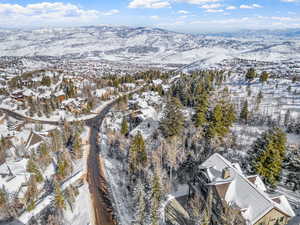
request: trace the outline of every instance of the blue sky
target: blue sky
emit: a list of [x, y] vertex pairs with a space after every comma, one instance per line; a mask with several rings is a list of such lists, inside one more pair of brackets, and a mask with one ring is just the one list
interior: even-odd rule
[[242, 29], [273, 29], [300, 28], [300, 0], [87, 0], [89, 1], [78, 0], [44, 1], [32, 0], [28, 1], [24, 0], [0, 0], [0, 27], [16, 27], [21, 28], [59, 26], [104, 25], [102, 24], [114, 25], [143, 26], [158, 27], [177, 31], [194, 33], [207, 32], [232, 31]]

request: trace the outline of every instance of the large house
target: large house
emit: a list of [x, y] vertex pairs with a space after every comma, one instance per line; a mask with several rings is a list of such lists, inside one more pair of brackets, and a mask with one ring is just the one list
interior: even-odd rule
[[262, 180], [258, 175], [252, 176], [246, 176], [242, 171], [238, 163], [231, 163], [219, 154], [215, 153], [200, 166], [202, 179], [193, 188], [195, 192], [202, 195], [205, 193], [211, 193], [212, 197], [212, 207], [216, 207], [220, 210], [225, 205], [239, 212], [239, 213], [247, 225], [286, 225], [290, 219], [295, 216], [294, 212], [286, 197], [280, 193], [268, 192]]

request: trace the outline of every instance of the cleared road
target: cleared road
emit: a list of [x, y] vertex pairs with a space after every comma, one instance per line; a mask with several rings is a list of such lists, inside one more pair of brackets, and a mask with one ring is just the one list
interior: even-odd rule
[[97, 134], [105, 116], [111, 108], [115, 103], [112, 103], [107, 106], [101, 111], [99, 115], [92, 119], [86, 121], [86, 123], [90, 128], [90, 150], [89, 155], [87, 161], [88, 166], [87, 175], [87, 179], [89, 186], [90, 195], [93, 202], [94, 216], [94, 225], [115, 225], [116, 223], [113, 217], [113, 211], [110, 199], [109, 200], [107, 182], [105, 178], [105, 171], [104, 163], [99, 154], [100, 152], [99, 146], [97, 143]]

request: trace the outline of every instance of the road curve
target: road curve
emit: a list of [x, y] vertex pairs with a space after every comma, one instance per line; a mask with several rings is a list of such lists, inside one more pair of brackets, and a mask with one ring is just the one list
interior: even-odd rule
[[[100, 148], [97, 142], [97, 135], [100, 129], [102, 123], [106, 115], [115, 104], [119, 101], [122, 96], [120, 96], [112, 102], [107, 105], [100, 111], [98, 115], [90, 119], [86, 119], [86, 125], [90, 127], [90, 140], [89, 138], [90, 145], [90, 149], [87, 161], [87, 180], [89, 185], [89, 189], [92, 201], [94, 213], [94, 225], [115, 225], [116, 221], [113, 216], [113, 210], [112, 203], [109, 197], [108, 185], [105, 176], [105, 168], [104, 163], [100, 155]], [[125, 96], [136, 92], [142, 89], [146, 85], [143, 85], [136, 89], [126, 93]]]
[[92, 201], [94, 213], [94, 225], [115, 225], [116, 223], [113, 217], [113, 210], [111, 202], [108, 195], [108, 186], [105, 178], [105, 174], [104, 163], [99, 154], [100, 153], [100, 149], [97, 143], [97, 134], [99, 130], [105, 116], [111, 108], [115, 103], [114, 102], [105, 107], [95, 118], [90, 119], [86, 121], [87, 126], [91, 127], [90, 132], [90, 149], [87, 161], [88, 166], [87, 169], [87, 180], [89, 185], [89, 189]]
[[[105, 178], [105, 168], [104, 163], [100, 155], [100, 149], [97, 142], [97, 135], [99, 131], [104, 118], [109, 111], [118, 101], [122, 96], [131, 94], [136, 92], [142, 89], [146, 85], [142, 85], [136, 89], [128, 92], [124, 95], [120, 96], [110, 103], [105, 106], [95, 117], [88, 119], [83, 120], [90, 129], [90, 135], [89, 139], [90, 149], [87, 161], [87, 180], [92, 201], [94, 213], [94, 225], [117, 225], [113, 215], [113, 209], [109, 195], [108, 186], [107, 182]], [[38, 120], [30, 118], [13, 111], [6, 109], [0, 107], [0, 111], [1, 111], [12, 117], [16, 119], [34, 123], [48, 124], [53, 125], [61, 125], [61, 121], [56, 121]]]
[[8, 109], [2, 108], [0, 108], [0, 112], [1, 111], [9, 116], [14, 118], [18, 120], [22, 120], [27, 122], [34, 123], [48, 124], [53, 125], [59, 125], [62, 123], [58, 121], [53, 121], [41, 120], [33, 119], [29, 117], [27, 117], [21, 114]]

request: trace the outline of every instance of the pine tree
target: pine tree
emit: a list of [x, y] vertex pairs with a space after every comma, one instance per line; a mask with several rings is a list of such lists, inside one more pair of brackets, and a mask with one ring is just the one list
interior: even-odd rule
[[82, 158], [82, 141], [80, 137], [80, 134], [77, 132], [74, 137], [74, 139], [72, 145], [73, 151], [76, 159], [78, 159]]
[[129, 131], [128, 124], [126, 118], [124, 117], [122, 121], [121, 128], [121, 134], [123, 135], [127, 135]]
[[162, 193], [161, 192], [161, 186], [159, 176], [158, 178], [157, 174], [154, 174], [152, 181], [151, 189], [152, 193], [151, 200], [151, 225], [158, 225], [159, 223], [159, 209], [161, 198]]
[[145, 224], [146, 214], [146, 205], [145, 196], [144, 185], [140, 182], [138, 182], [134, 192], [134, 205], [136, 206], [135, 211], [135, 220], [134, 225], [141, 225]]
[[232, 104], [222, 104], [223, 116], [223, 124], [227, 129], [227, 133], [229, 130], [229, 126], [230, 128], [235, 121], [236, 123], [237, 118], [236, 113], [234, 107], [234, 105]]
[[44, 179], [42, 174], [37, 165], [33, 159], [30, 159], [27, 163], [27, 168], [26, 166], [27, 172], [32, 173], [35, 177], [37, 182], [39, 183], [43, 182]]
[[206, 134], [208, 138], [220, 137], [224, 137], [228, 132], [230, 127], [235, 120], [235, 115], [233, 105], [229, 105], [227, 106], [224, 104], [217, 104], [214, 109], [211, 115], [210, 122], [208, 127], [207, 134]]
[[48, 86], [51, 86], [51, 80], [49, 76], [43, 76], [41, 83], [42, 85], [50, 87]]
[[174, 98], [171, 98], [166, 107], [165, 113], [163, 118], [160, 124], [160, 128], [163, 134], [166, 138], [176, 136], [180, 134], [182, 130], [184, 123], [184, 119], [181, 111], [182, 107], [181, 103], [178, 99], [173, 97]]
[[265, 71], [264, 70], [260, 76], [260, 82], [264, 83], [265, 82], [268, 80], [269, 76], [269, 74]]
[[26, 205], [26, 209], [29, 211], [33, 210], [35, 207], [35, 201], [38, 195], [38, 190], [37, 186], [36, 177], [31, 175], [29, 181], [27, 183], [27, 188], [26, 192], [24, 196]]
[[249, 68], [246, 74], [246, 80], [250, 81], [254, 79], [255, 77], [256, 79], [256, 75], [257, 76], [254, 68], [250, 68], [250, 70]]
[[61, 190], [61, 188], [59, 184], [57, 183], [55, 184], [54, 193], [54, 204], [56, 208], [62, 210], [66, 208], [65, 198]]
[[48, 147], [45, 143], [41, 143], [39, 147], [40, 158], [39, 159], [39, 163], [41, 166], [41, 167], [45, 169], [51, 162], [51, 156], [50, 156], [48, 151]]
[[8, 202], [8, 194], [4, 187], [2, 188], [0, 188], [0, 208], [2, 208], [6, 207], [6, 205]]
[[147, 155], [143, 138], [140, 132], [138, 132], [138, 134], [133, 138], [129, 152], [129, 169], [131, 173], [135, 173], [141, 170], [142, 170], [142, 168], [146, 166], [147, 160]]
[[196, 127], [200, 127], [204, 126], [207, 122], [208, 106], [208, 98], [207, 94], [203, 94], [198, 97], [198, 104], [196, 109], [196, 113], [194, 119], [195, 125]]
[[249, 116], [248, 105], [248, 101], [246, 100], [243, 105], [242, 108], [240, 115], [240, 120], [246, 123], [248, 122]]
[[288, 111], [285, 113], [284, 121], [284, 125], [287, 126], [288, 126], [288, 125], [290, 121], [290, 110], [286, 110]]
[[282, 130], [278, 128], [274, 128], [267, 131], [267, 132], [263, 133], [262, 137], [259, 137], [254, 144], [252, 149], [249, 154], [251, 159], [252, 171], [262, 176], [265, 182], [273, 186], [280, 180], [281, 173], [283, 160], [285, 156], [286, 144], [286, 135]]

